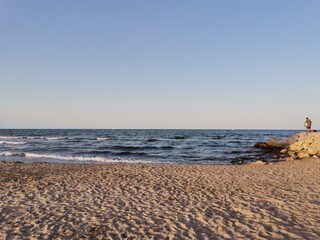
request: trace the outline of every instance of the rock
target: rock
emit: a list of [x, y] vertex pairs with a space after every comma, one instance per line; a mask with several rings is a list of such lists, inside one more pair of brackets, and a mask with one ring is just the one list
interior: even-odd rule
[[298, 141], [305, 141], [306, 140], [308, 136], [307, 133], [303, 132], [301, 133], [299, 133], [298, 136]]
[[288, 155], [293, 158], [297, 158], [297, 153], [292, 151], [290, 151], [289, 150]]
[[320, 148], [320, 139], [315, 139], [313, 143], [310, 145], [313, 146]]
[[280, 159], [281, 155], [279, 154], [275, 154], [271, 156], [273, 157], [271, 158], [276, 159]]
[[297, 152], [303, 149], [303, 147], [301, 143], [297, 142], [294, 143], [289, 146], [291, 147], [289, 147], [291, 151]]
[[308, 149], [310, 145], [304, 142], [302, 145], [303, 149], [306, 150]]
[[279, 152], [282, 154], [287, 154], [288, 152], [288, 150], [287, 149], [283, 149]]
[[304, 158], [313, 156], [317, 156], [320, 157], [320, 133], [316, 132], [311, 132], [307, 134], [308, 133], [302, 132], [304, 133], [297, 134], [298, 137], [296, 142], [292, 143], [289, 148], [291, 150], [287, 153], [290, 157], [294, 157], [294, 154], [298, 156], [300, 158]]
[[14, 163], [23, 164], [25, 162], [19, 161], [14, 161]]
[[[265, 149], [270, 152], [272, 157], [276, 159], [285, 159], [289, 158], [290, 159], [303, 158], [314, 157], [312, 156], [320, 157], [320, 132], [309, 132], [311, 133], [301, 132], [303, 133], [296, 134], [290, 137], [284, 139], [280, 139], [272, 138], [268, 139], [267, 143], [257, 143], [254, 147]], [[256, 159], [259, 160], [264, 160], [262, 159]]]
[[298, 157], [301, 158], [309, 158], [310, 156], [307, 150], [302, 150], [298, 153]]
[[236, 165], [240, 165], [244, 163], [244, 158], [240, 157], [238, 158], [237, 158], [231, 161], [230, 163]]
[[254, 148], [270, 148], [270, 147], [267, 143], [263, 142], [257, 142], [254, 146]]
[[279, 140], [275, 138], [269, 138], [267, 142], [268, 145], [272, 147], [281, 148], [288, 148], [291, 144], [295, 142], [299, 139], [299, 135], [298, 134], [291, 136], [291, 137]]
[[258, 165], [266, 165], [267, 163], [263, 161], [259, 160], [251, 164]]
[[257, 160], [258, 161], [266, 162], [266, 160], [262, 157], [258, 157]]
[[315, 146], [309, 146], [307, 149], [308, 154], [312, 155], [316, 155], [319, 151], [319, 150], [320, 149]]
[[305, 143], [310, 145], [311, 144], [314, 142], [314, 139], [310, 138], [308, 139], [307, 140], [306, 138]]

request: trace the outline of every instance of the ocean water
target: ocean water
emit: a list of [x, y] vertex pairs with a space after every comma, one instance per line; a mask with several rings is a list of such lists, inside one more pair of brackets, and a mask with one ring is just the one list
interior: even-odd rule
[[257, 142], [263, 142], [272, 137], [279, 138], [285, 138], [302, 131], [294, 130], [89, 130], [85, 129], [81, 130], [20, 130], [0, 129], [0, 160], [9, 161], [26, 161], [76, 163], [114, 163], [119, 162], [128, 163], [185, 163], [190, 164], [194, 163], [213, 164], [228, 164], [233, 160], [239, 157], [243, 157], [246, 162], [254, 161], [261, 156], [268, 158], [263, 151], [252, 147]]

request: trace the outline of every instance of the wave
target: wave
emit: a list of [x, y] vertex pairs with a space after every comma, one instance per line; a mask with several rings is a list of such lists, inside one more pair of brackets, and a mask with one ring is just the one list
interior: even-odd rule
[[119, 145], [117, 146], [113, 146], [110, 148], [117, 150], [122, 150], [126, 151], [135, 150], [140, 150], [144, 148], [142, 147], [127, 146], [123, 146]]
[[112, 146], [111, 148], [116, 150], [131, 151], [147, 150], [158, 149], [158, 147], [152, 146], [125, 146], [120, 145], [116, 146]]
[[131, 155], [138, 156], [148, 156], [148, 154], [143, 152], [136, 152], [122, 151], [123, 152], [116, 153], [116, 155], [121, 156], [133, 156]]
[[0, 136], [0, 139], [18, 139], [22, 137], [12, 136]]
[[206, 157], [201, 158], [201, 160], [208, 161], [221, 161], [222, 158], [220, 157], [204, 156]]
[[225, 153], [226, 153], [229, 154], [227, 153], [234, 154], [240, 154], [244, 152], [242, 151], [237, 150], [233, 150], [231, 151], [225, 151]]
[[55, 137], [39, 136], [0, 136], [0, 139], [41, 139], [52, 140], [56, 140], [69, 139], [66, 137]]
[[25, 143], [27, 142], [18, 142], [4, 141], [0, 141], [0, 144], [13, 145], [27, 144]]
[[181, 154], [180, 157], [183, 158], [192, 159], [196, 159], [200, 157], [196, 155], [195, 155]]
[[64, 161], [85, 162], [91, 162], [110, 163], [153, 163], [155, 162], [133, 159], [129, 159], [111, 158], [99, 157], [79, 156], [66, 156], [51, 154], [45, 154], [25, 153], [4, 152], [0, 152], [0, 156], [13, 157], [23, 157], [31, 159], [41, 159], [45, 160], [46, 159], [50, 160]]
[[188, 137], [186, 136], [181, 135], [177, 135], [172, 138], [179, 140], [180, 139], [185, 139]]
[[21, 153], [7, 152], [2, 152], [1, 151], [0, 156], [5, 156], [5, 157], [9, 156], [24, 157], [25, 157], [25, 153]]
[[159, 146], [161, 147], [153, 146], [123, 146], [119, 145], [117, 146], [112, 146], [111, 148], [115, 150], [130, 151], [148, 150], [165, 149], [172, 149], [175, 147], [171, 146]]
[[221, 139], [227, 137], [224, 135], [218, 135], [214, 136], [211, 136], [211, 139]]
[[79, 143], [84, 141], [85, 140], [77, 139], [70, 139], [69, 138], [68, 143]]
[[110, 138], [104, 137], [99, 137], [95, 139], [99, 141], [110, 140]]
[[69, 138], [63, 137], [46, 137], [43, 139], [50, 140], [62, 140], [67, 139]]
[[170, 146], [163, 146], [159, 148], [163, 149], [174, 149], [176, 147]]
[[155, 142], [160, 140], [153, 138], [151, 138], [146, 141], [151, 142]]
[[78, 152], [78, 154], [86, 154], [99, 155], [108, 154], [112, 153], [112, 151], [104, 150], [90, 150], [92, 151], [88, 151]]
[[45, 139], [45, 137], [35, 136], [21, 136], [16, 138], [27, 139]]

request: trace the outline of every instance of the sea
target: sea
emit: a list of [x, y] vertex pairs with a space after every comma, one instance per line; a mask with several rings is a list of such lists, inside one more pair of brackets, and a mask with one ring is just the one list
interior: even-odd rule
[[245, 162], [251, 162], [263, 157], [269, 161], [273, 161], [271, 156], [262, 150], [253, 147], [256, 142], [265, 142], [269, 138], [285, 138], [302, 131], [296, 130], [163, 130], [108, 129], [107, 130], [95, 129], [56, 129], [52, 130], [46, 129], [0, 129], [0, 161], [39, 162], [70, 163], [92, 163], [96, 164], [107, 163], [162, 163], [185, 164], [229, 164], [234, 160], [238, 158], [243, 158]]

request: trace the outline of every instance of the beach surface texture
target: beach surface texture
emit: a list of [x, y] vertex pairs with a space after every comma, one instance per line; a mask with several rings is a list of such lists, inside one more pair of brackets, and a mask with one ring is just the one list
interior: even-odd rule
[[289, 161], [265, 165], [249, 164], [239, 166], [223, 165], [145, 164], [69, 164], [0, 162], [0, 239], [320, 239], [320, 159], [309, 159]]

